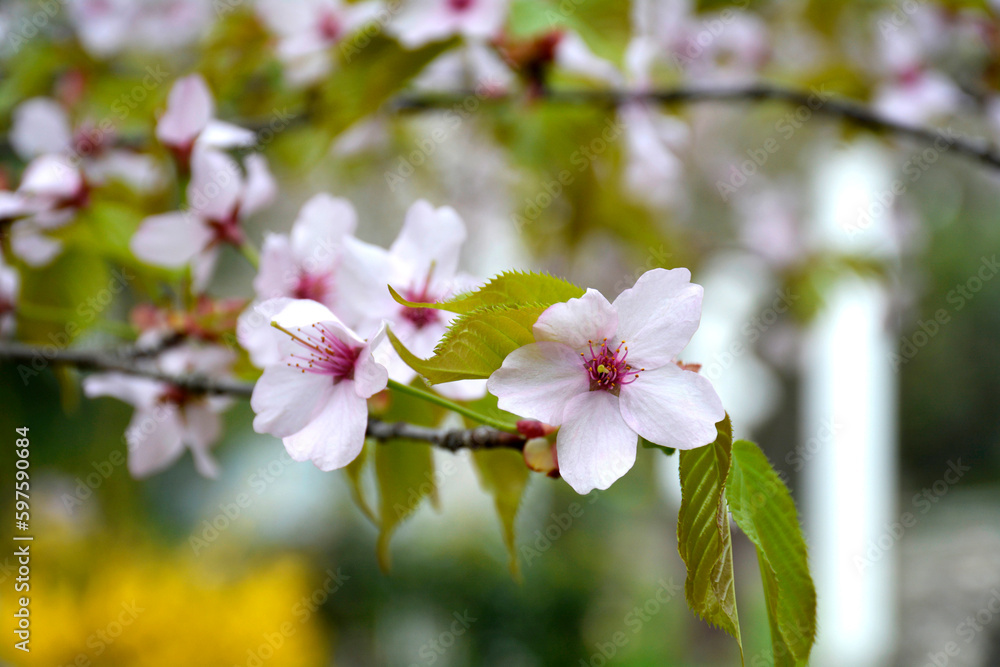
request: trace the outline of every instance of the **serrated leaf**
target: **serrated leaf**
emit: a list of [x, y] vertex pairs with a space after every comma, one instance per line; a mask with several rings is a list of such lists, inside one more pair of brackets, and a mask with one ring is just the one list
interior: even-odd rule
[[473, 459], [482, 485], [493, 497], [509, 558], [509, 567], [514, 578], [520, 581], [521, 577], [516, 544], [515, 521], [529, 476], [529, 471], [521, 454], [511, 450], [478, 450], [473, 452]]
[[728, 416], [717, 425], [718, 437], [713, 444], [680, 452], [680, 474], [682, 498], [677, 527], [679, 552], [687, 567], [685, 594], [690, 608], [705, 621], [718, 626], [736, 639], [740, 647], [741, 663], [743, 655], [736, 603], [732, 555], [732, 542], [725, 494], [726, 482], [731, 467], [732, 445], [731, 421]]
[[392, 532], [419, 507], [425, 497], [436, 497], [436, 488], [432, 453], [429, 444], [406, 441], [391, 441], [377, 445], [375, 453], [376, 474], [380, 496], [380, 528], [376, 546], [378, 562], [383, 571], [389, 572], [391, 564], [389, 545]]
[[457, 295], [445, 301], [437, 303], [423, 303], [407, 301], [390, 286], [389, 289], [394, 299], [403, 306], [438, 309], [462, 314], [471, 312], [485, 306], [515, 306], [528, 303], [540, 305], [550, 305], [582, 296], [585, 290], [569, 282], [548, 274], [512, 271], [499, 274], [484, 285], [472, 291]]
[[433, 384], [465, 379], [486, 379], [498, 368], [509, 353], [520, 347], [534, 342], [532, 327], [547, 305], [528, 304], [521, 306], [485, 306], [456, 318], [436, 348], [433, 356], [425, 360], [413, 355], [390, 330], [389, 339], [393, 347], [408, 365]]
[[732, 447], [732, 469], [726, 488], [726, 493], [733, 516], [740, 528], [756, 546], [764, 587], [776, 667], [806, 665], [815, 638], [816, 626], [816, 592], [808, 567], [806, 544], [801, 532], [795, 506], [789, 491], [758, 446], [751, 442], [739, 440]]

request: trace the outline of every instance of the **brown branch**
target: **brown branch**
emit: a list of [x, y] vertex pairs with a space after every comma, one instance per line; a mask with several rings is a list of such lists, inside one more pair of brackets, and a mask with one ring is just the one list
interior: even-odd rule
[[[32, 377], [51, 364], [62, 364], [89, 371], [118, 372], [168, 383], [191, 393], [225, 395], [249, 399], [253, 390], [253, 383], [215, 379], [199, 375], [175, 376], [142, 364], [142, 360], [154, 354], [150, 349], [134, 346], [111, 350], [64, 349], [53, 346], [37, 346], [11, 342], [0, 343], [0, 360], [18, 363], [18, 370], [23, 378]], [[484, 426], [468, 429], [437, 429], [405, 423], [390, 423], [369, 417], [367, 435], [380, 442], [398, 439], [422, 441], [455, 452], [463, 448], [475, 450], [500, 448], [522, 450], [525, 442], [524, 437]]]

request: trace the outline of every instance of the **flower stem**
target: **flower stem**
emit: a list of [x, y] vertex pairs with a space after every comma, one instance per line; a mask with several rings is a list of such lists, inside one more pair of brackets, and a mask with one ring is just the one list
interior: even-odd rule
[[244, 241], [239, 247], [240, 252], [244, 256], [254, 269], [259, 269], [259, 254], [255, 247], [247, 241]]
[[440, 396], [390, 379], [387, 384], [389, 388], [399, 392], [404, 393], [448, 409], [483, 424], [505, 432], [517, 434], [518, 432], [515, 426], [509, 423], [489, 417]]

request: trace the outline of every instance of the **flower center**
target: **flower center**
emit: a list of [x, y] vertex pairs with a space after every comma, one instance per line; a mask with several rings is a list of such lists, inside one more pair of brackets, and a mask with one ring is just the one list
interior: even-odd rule
[[353, 379], [355, 366], [362, 349], [341, 341], [327, 325], [321, 322], [305, 328], [297, 328], [293, 332], [273, 322], [271, 325], [287, 334], [305, 350], [289, 357], [288, 366], [296, 368], [304, 372], [331, 376], [335, 384], [346, 379]]
[[604, 390], [617, 394], [621, 386], [632, 383], [636, 380], [639, 373], [645, 369], [634, 370], [627, 362], [628, 349], [623, 340], [614, 350], [608, 347], [607, 339], [603, 339], [600, 345], [595, 349], [594, 342], [588, 340], [590, 357], [585, 353], [580, 353], [584, 360], [583, 368], [587, 371], [590, 381], [590, 391]]
[[449, 0], [448, 4], [450, 8], [456, 12], [463, 12], [469, 9], [473, 4], [474, 0]]
[[342, 26], [340, 21], [336, 15], [331, 12], [324, 12], [321, 16], [319, 22], [319, 31], [322, 38], [328, 42], [334, 42], [340, 38], [342, 31]]
[[[429, 308], [418, 308], [403, 306], [400, 314], [402, 318], [410, 322], [418, 330], [440, 321], [441, 317], [439, 311]], [[408, 301], [416, 303], [434, 303], [438, 300], [430, 291], [430, 284], [432, 272], [430, 271], [422, 287], [407, 287], [401, 291], [403, 298]]]
[[331, 275], [326, 273], [320, 273], [314, 274], [303, 271], [299, 276], [297, 283], [293, 291], [293, 296], [298, 299], [310, 299], [321, 303], [325, 303], [332, 293]]

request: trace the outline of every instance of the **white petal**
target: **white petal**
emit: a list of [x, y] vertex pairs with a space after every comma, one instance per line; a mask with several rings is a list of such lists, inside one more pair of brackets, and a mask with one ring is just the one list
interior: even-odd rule
[[231, 217], [238, 203], [244, 187], [242, 174], [236, 162], [226, 154], [210, 149], [199, 149], [194, 152], [191, 162], [191, 180], [188, 187], [188, 202], [192, 210], [200, 216], [210, 220], [225, 221]]
[[438, 384], [434, 386], [434, 389], [443, 396], [450, 399], [460, 401], [474, 401], [483, 398], [487, 392], [487, 380], [462, 380]]
[[82, 385], [85, 394], [89, 399], [101, 396], [109, 396], [138, 407], [154, 405], [165, 387], [161, 382], [148, 378], [127, 375], [120, 373], [98, 373], [84, 378]]
[[256, 136], [253, 131], [233, 124], [213, 119], [209, 119], [197, 139], [198, 144], [208, 147], [224, 149], [246, 147], [253, 146], [256, 142]]
[[156, 127], [156, 136], [161, 143], [172, 147], [185, 148], [190, 146], [206, 126], [214, 114], [214, 103], [210, 92], [204, 80], [200, 75], [195, 74], [177, 80], [170, 91], [166, 110], [159, 120]]
[[721, 401], [708, 379], [692, 371], [684, 371], [672, 363], [660, 368], [641, 372], [635, 381], [622, 387], [620, 394], [620, 409], [625, 422], [635, 431], [651, 442], [659, 445], [681, 449], [690, 449], [714, 442], [716, 435], [716, 423], [724, 418], [725, 414]]
[[[345, 237], [354, 233], [357, 225], [357, 215], [350, 201], [323, 193], [314, 196], [303, 205], [293, 226], [291, 234], [291, 243], [296, 255], [301, 263], [305, 264], [311, 259], [313, 264], [332, 264], [330, 260], [334, 259], [335, 249], [341, 245]], [[315, 268], [305, 267], [311, 272], [315, 272]]]
[[262, 155], [253, 154], [246, 157], [244, 162], [246, 170], [246, 180], [241, 197], [240, 210], [240, 215], [244, 218], [255, 213], [271, 203], [275, 198], [277, 191], [276, 183], [268, 168], [267, 162]]
[[534, 337], [538, 342], [547, 341], [560, 342], [579, 352], [587, 349], [590, 343], [598, 344], [605, 339], [613, 339], [618, 326], [618, 316], [613, 307], [601, 293], [593, 289], [588, 289], [584, 295], [566, 302], [553, 304], [540, 315], [533, 328]]
[[555, 425], [563, 423], [565, 408], [578, 395], [589, 392], [590, 381], [577, 352], [568, 346], [553, 342], [542, 342], [524, 346], [515, 350], [504, 359], [502, 366], [491, 375], [487, 383], [488, 390], [497, 397], [499, 408], [518, 415]]
[[372, 350], [377, 349], [381, 346], [386, 337], [385, 329], [383, 326], [362, 349], [359, 355], [354, 371], [354, 378], [355, 390], [361, 398], [368, 398], [387, 387], [388, 373], [386, 367], [378, 362], [372, 354]]
[[304, 428], [293, 435], [284, 437], [283, 441], [290, 456], [297, 461], [311, 460], [320, 470], [329, 471], [341, 468], [352, 462], [360, 453], [364, 444], [368, 413], [366, 400], [358, 396], [350, 380], [338, 383], [322, 408], [313, 420]]
[[555, 56], [555, 62], [563, 70], [618, 87], [624, 83], [622, 74], [612, 63], [594, 54], [589, 47], [579, 35], [574, 32], [566, 32], [556, 45]]
[[207, 288], [213, 276], [218, 257], [218, 246], [211, 246], [198, 253], [192, 258], [191, 263], [192, 290], [197, 293], [203, 293]]
[[54, 200], [64, 200], [74, 198], [84, 186], [81, 172], [68, 159], [62, 156], [53, 154], [47, 154], [34, 159], [25, 169], [18, 192]]
[[408, 210], [400, 233], [390, 248], [392, 257], [406, 265], [411, 276], [422, 283], [433, 265], [434, 277], [439, 280], [450, 280], [457, 270], [461, 246], [466, 238], [465, 225], [453, 208], [447, 206], [436, 209], [426, 200], [418, 200]]
[[72, 139], [70, 124], [65, 110], [54, 100], [47, 98], [32, 98], [19, 105], [14, 111], [11, 128], [8, 136], [11, 145], [20, 157], [28, 159], [47, 153], [61, 153], [69, 150]]
[[267, 367], [255, 385], [251, 399], [251, 406], [256, 415], [252, 426], [257, 433], [269, 433], [278, 437], [284, 437], [298, 432], [314, 419], [333, 393], [333, 384], [330, 376], [305, 372], [289, 366], [283, 361]]
[[222, 431], [221, 418], [203, 401], [196, 401], [185, 406], [183, 410], [183, 421], [185, 426], [183, 439], [191, 450], [196, 468], [201, 475], [211, 478], [217, 477], [218, 471], [218, 465], [210, 453], [210, 449], [217, 443]]
[[38, 267], [49, 264], [62, 250], [62, 243], [43, 234], [41, 232], [32, 220], [19, 220], [11, 226], [11, 243], [13, 253], [26, 262], [29, 266]]
[[[274, 310], [269, 310], [266, 315], [258, 311], [256, 307], [252, 306], [245, 309], [238, 318], [236, 329], [237, 339], [240, 345], [247, 351], [254, 366], [262, 368], [280, 361], [281, 357], [281, 349], [278, 336], [285, 335], [276, 330], [270, 325], [271, 317], [279, 311], [280, 307]], [[286, 298], [269, 300], [273, 302], [290, 301]]]
[[135, 478], [143, 478], [165, 469], [179, 458], [183, 452], [183, 430], [176, 405], [161, 404], [154, 407], [136, 410], [126, 432], [126, 439], [129, 451], [128, 462], [129, 471]]
[[565, 412], [566, 420], [558, 431], [556, 443], [558, 464], [561, 476], [580, 494], [586, 494], [595, 489], [606, 489], [631, 469], [635, 462], [638, 439], [636, 435], [623, 420], [618, 407], [618, 398], [605, 391], [598, 390], [579, 395], [567, 407]]
[[634, 367], [656, 368], [669, 363], [683, 350], [698, 327], [700, 322], [703, 291], [702, 286], [690, 283], [690, 271], [682, 268], [667, 270], [658, 268], [646, 272], [637, 281], [634, 287], [623, 291], [613, 304], [618, 313], [618, 326], [616, 337], [626, 341], [629, 353], [629, 363]]
[[260, 257], [259, 270], [253, 282], [254, 289], [258, 297], [263, 300], [293, 295], [297, 284], [299, 271], [288, 236], [269, 233], [265, 238]]
[[169, 267], [178, 267], [187, 263], [196, 255], [208, 246], [214, 235], [201, 218], [188, 212], [172, 212], [152, 216], [145, 219], [131, 239], [130, 248], [136, 257], [150, 264]]
[[344, 242], [338, 281], [339, 305], [346, 319], [353, 323], [376, 324], [384, 318], [389, 319], [401, 308], [392, 298], [387, 287], [394, 273], [394, 265], [388, 252], [383, 248], [348, 237]]

